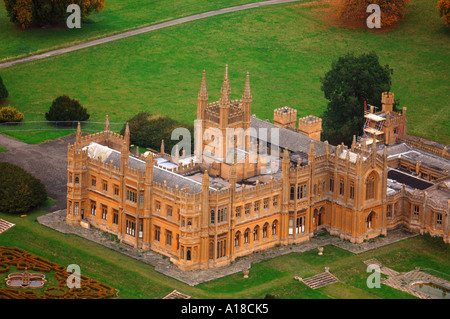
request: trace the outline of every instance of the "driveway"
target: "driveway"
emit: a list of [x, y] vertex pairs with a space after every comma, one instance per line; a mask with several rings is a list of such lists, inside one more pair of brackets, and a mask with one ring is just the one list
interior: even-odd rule
[[66, 208], [67, 174], [67, 147], [68, 143], [74, 143], [75, 139], [75, 134], [53, 140], [44, 142], [40, 144], [29, 144], [13, 139], [0, 133], [0, 145], [9, 149], [5, 152], [0, 152], [0, 162], [8, 162], [19, 166], [41, 180], [46, 187], [48, 196], [56, 200], [56, 203], [52, 206], [47, 208], [46, 211], [54, 211]]

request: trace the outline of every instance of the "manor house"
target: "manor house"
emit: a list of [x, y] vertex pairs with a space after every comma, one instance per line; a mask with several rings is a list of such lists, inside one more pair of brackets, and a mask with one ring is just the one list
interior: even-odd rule
[[379, 113], [372, 107], [366, 111], [365, 135], [357, 141], [356, 136], [351, 146], [331, 145], [321, 139], [322, 122], [320, 118], [309, 116], [297, 119], [297, 109], [286, 107], [274, 109], [273, 121], [260, 119], [251, 114], [252, 97], [248, 73], [241, 100], [230, 100], [230, 85], [227, 68], [225, 72], [219, 101], [209, 102], [204, 72], [198, 97], [194, 155], [178, 149], [168, 155], [162, 146], [159, 151], [149, 150], [144, 154], [130, 151], [130, 132], [127, 124], [124, 136], [112, 132], [107, 117], [104, 132], [83, 136], [79, 125], [75, 143], [68, 146], [67, 224], [94, 227], [116, 235], [121, 242], [143, 250], [152, 250], [169, 257], [182, 270], [208, 269], [225, 266], [237, 258], [278, 245], [299, 244], [308, 241], [319, 232], [325, 231], [357, 244], [381, 235], [388, 235], [388, 231], [400, 227], [441, 237], [447, 244], [450, 239], [449, 215], [450, 209], [450, 156], [445, 146], [406, 135], [406, 108], [400, 113], [393, 111], [393, 93], [383, 93]]

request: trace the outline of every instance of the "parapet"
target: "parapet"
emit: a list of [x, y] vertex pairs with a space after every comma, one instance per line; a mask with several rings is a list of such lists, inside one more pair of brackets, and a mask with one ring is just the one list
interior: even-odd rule
[[297, 130], [302, 133], [307, 135], [312, 138], [320, 141], [321, 134], [322, 130], [322, 119], [314, 116], [310, 115], [299, 119], [298, 124], [298, 128]]
[[284, 106], [286, 107], [279, 108], [274, 110], [274, 124], [285, 128], [290, 127], [296, 127], [297, 114], [297, 110]]

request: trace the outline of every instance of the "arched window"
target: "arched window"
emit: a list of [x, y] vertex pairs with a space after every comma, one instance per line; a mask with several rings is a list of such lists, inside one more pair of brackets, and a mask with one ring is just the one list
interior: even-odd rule
[[272, 236], [276, 236], [277, 234], [277, 226], [278, 222], [276, 219], [272, 224]]
[[369, 175], [366, 181], [366, 200], [373, 199], [375, 198], [375, 178], [374, 174], [370, 174], [372, 175]]
[[235, 237], [235, 242], [234, 240], [235, 246], [236, 247], [240, 246], [240, 232], [238, 232], [240, 231], [236, 232]]
[[258, 241], [259, 237], [259, 226], [255, 226], [253, 233], [253, 239], [254, 241]]
[[268, 223], [265, 223], [263, 227], [263, 238], [267, 238]]
[[247, 228], [244, 233], [244, 244], [250, 243], [249, 242], [249, 236], [250, 230]]
[[367, 229], [372, 229], [374, 225], [375, 216], [375, 212], [372, 211], [368, 216], [366, 221], [366, 225]]

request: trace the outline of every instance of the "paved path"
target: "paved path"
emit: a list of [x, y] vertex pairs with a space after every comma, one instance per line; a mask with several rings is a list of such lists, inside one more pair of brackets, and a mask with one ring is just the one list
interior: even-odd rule
[[150, 26], [145, 27], [129, 31], [99, 39], [68, 47], [50, 51], [44, 53], [31, 56], [3, 63], [0, 64], [0, 69], [3, 68], [32, 61], [44, 59], [53, 56], [59, 55], [70, 52], [113, 41], [144, 33], [180, 24], [205, 18], [232, 12], [234, 12], [254, 8], [272, 5], [300, 1], [298, 0], [270, 0], [267, 1], [252, 3], [226, 8], [216, 10], [198, 14], [169, 21]]
[[13, 139], [0, 133], [0, 145], [5, 147], [9, 150], [5, 152], [0, 152], [0, 162], [8, 162], [19, 166], [41, 180], [46, 187], [48, 196], [58, 201], [52, 206], [47, 208], [46, 211], [53, 211], [66, 208], [67, 177], [67, 144], [75, 142], [75, 134], [38, 144], [29, 144]]

